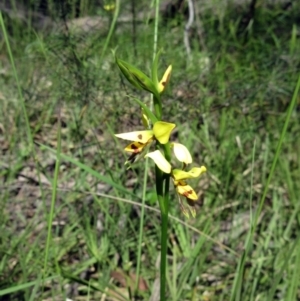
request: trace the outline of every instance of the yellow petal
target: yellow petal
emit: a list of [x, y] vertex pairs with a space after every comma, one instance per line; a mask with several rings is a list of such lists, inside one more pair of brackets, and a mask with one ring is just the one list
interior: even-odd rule
[[[180, 180], [176, 181], [178, 180], [174, 180], [174, 186], [179, 186], [177, 185], [184, 186], [188, 184], [186, 182], [182, 180]], [[172, 169], [172, 173], [173, 175], [173, 171]]]
[[174, 153], [177, 159], [181, 162], [188, 164], [192, 163], [192, 159], [191, 155], [189, 151], [183, 144], [177, 143], [172, 143]]
[[198, 197], [197, 195], [193, 189], [190, 185], [178, 185], [176, 188], [177, 193], [184, 196], [190, 200], [198, 201]]
[[150, 157], [160, 169], [164, 172], [168, 174], [171, 172], [171, 167], [170, 163], [166, 160], [164, 156], [161, 152], [160, 150], [156, 150], [156, 151], [148, 153], [145, 157]]
[[142, 143], [138, 142], [133, 142], [126, 146], [126, 148], [124, 149], [126, 152], [135, 153], [140, 153], [147, 144]]
[[145, 131], [138, 131], [125, 133], [115, 134], [116, 137], [126, 140], [132, 141], [139, 142], [144, 144], [150, 141], [153, 136], [153, 131], [151, 130], [147, 130]]
[[207, 170], [205, 166], [200, 166], [202, 167], [195, 167], [193, 168], [188, 172], [190, 176], [194, 178], [198, 177], [202, 174], [206, 172]]
[[199, 177], [202, 173], [206, 172], [206, 168], [203, 166], [199, 167], [195, 167], [191, 169], [191, 170], [187, 172], [182, 170], [177, 169], [173, 169], [172, 174], [173, 177], [175, 181], [185, 180], [186, 179]]
[[155, 137], [161, 144], [165, 144], [169, 141], [170, 135], [172, 131], [176, 126], [175, 124], [161, 121], [159, 121], [155, 123], [153, 127], [153, 132]]
[[[175, 182], [185, 179], [189, 178], [189, 173], [185, 171], [178, 169], [173, 169], [172, 171], [172, 175], [175, 181]], [[175, 185], [177, 185], [176, 183]]]
[[172, 69], [172, 65], [169, 65], [162, 78], [160, 82], [159, 81], [159, 85], [158, 89], [159, 93], [162, 93], [165, 89], [170, 79]]

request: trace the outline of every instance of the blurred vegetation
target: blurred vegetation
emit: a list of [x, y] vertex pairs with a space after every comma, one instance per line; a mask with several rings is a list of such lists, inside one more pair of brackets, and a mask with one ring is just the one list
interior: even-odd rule
[[[33, 1], [29, 4], [10, 0], [1, 9], [20, 83], [16, 81], [2, 30], [0, 34], [0, 153], [0, 300], [153, 300], [156, 286], [160, 219], [153, 189], [153, 173], [150, 167], [144, 234], [139, 290], [134, 294], [137, 260], [137, 242], [141, 209], [143, 162], [130, 171], [125, 169], [123, 148], [112, 134], [142, 127], [139, 109], [127, 95], [138, 95], [145, 103], [150, 101], [143, 92], [133, 90], [120, 74], [110, 50], [117, 48], [117, 55], [149, 74], [153, 53], [154, 11], [149, 1], [122, 1], [118, 20], [108, 48], [104, 51], [114, 11], [104, 10], [105, 1]], [[170, 63], [174, 66], [171, 81], [165, 100], [164, 119], [177, 124], [181, 134], [175, 133], [173, 139], [184, 142], [189, 148], [197, 165], [204, 164], [210, 172], [193, 185], [200, 191], [196, 220], [187, 220], [181, 215], [175, 194], [169, 237], [169, 300], [299, 300], [300, 243], [299, 239], [300, 145], [300, 102], [299, 98], [286, 134], [282, 150], [254, 236], [253, 246], [246, 259], [240, 287], [233, 281], [239, 271], [237, 263], [242, 253], [271, 165], [299, 74], [300, 64], [300, 4], [296, 2], [267, 4], [262, 1], [250, 1], [256, 5], [219, 4], [211, 0], [205, 10], [196, 0], [194, 22], [189, 32], [190, 56], [183, 41], [189, 10], [186, 2], [179, 1], [172, 6], [162, 4], [157, 47], [162, 50], [161, 73]], [[59, 166], [57, 194], [51, 227], [52, 235], [46, 269], [44, 265], [46, 242], [58, 144], [58, 132], [61, 133], [61, 160]], [[18, 87], [23, 97], [35, 146], [35, 156], [31, 150]], [[240, 294], [233, 293], [238, 287]]]

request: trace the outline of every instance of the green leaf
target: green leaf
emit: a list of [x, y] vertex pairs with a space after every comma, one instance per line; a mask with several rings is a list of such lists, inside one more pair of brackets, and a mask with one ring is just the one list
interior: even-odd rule
[[[38, 279], [33, 281], [19, 284], [17, 284], [14, 286], [13, 286], [3, 289], [0, 290], [0, 296], [2, 296], [12, 294], [26, 289], [36, 285], [40, 285], [42, 281], [40, 280], [42, 279]], [[51, 281], [59, 277], [59, 275], [53, 275], [55, 276], [48, 277], [44, 279], [43, 280], [44, 283], [48, 281]]]

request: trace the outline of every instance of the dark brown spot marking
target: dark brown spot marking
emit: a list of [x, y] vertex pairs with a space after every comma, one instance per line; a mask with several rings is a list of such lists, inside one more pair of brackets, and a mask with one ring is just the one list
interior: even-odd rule
[[141, 143], [138, 142], [131, 144], [130, 148], [134, 151], [135, 155], [136, 154], [141, 152], [141, 147], [144, 145]]
[[167, 82], [165, 81], [161, 83], [165, 88]]
[[184, 192], [184, 195], [187, 199], [189, 196], [189, 195], [193, 194], [193, 191], [191, 190]]
[[139, 138], [141, 140], [143, 136], [141, 135], [143, 134], [139, 134], [138, 136], [138, 140]]

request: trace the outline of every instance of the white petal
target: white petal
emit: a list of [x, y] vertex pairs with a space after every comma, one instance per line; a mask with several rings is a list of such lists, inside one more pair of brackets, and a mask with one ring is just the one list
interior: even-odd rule
[[176, 157], [179, 161], [185, 163], [185, 164], [189, 164], [192, 163], [192, 159], [191, 155], [189, 151], [183, 144], [177, 143], [173, 143], [173, 150]]
[[171, 172], [171, 167], [170, 163], [166, 160], [164, 156], [161, 152], [160, 150], [156, 150], [156, 151], [148, 153], [145, 157], [150, 157], [160, 169], [164, 172], [168, 174]]
[[115, 134], [116, 137], [126, 140], [143, 143], [144, 144], [148, 142], [153, 136], [153, 131], [151, 130], [148, 130], [144, 131], [138, 131], [125, 133]]

